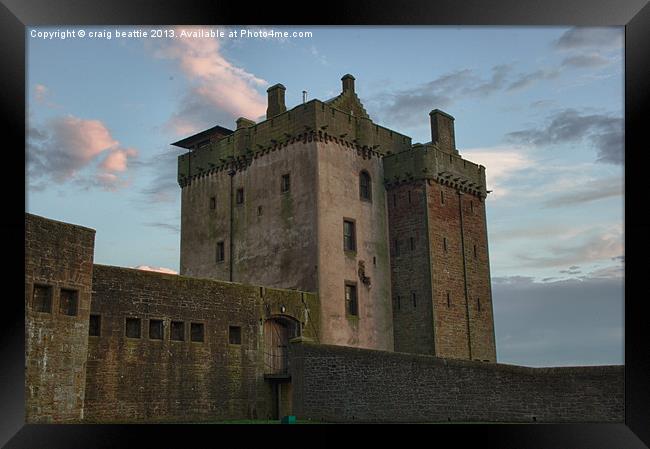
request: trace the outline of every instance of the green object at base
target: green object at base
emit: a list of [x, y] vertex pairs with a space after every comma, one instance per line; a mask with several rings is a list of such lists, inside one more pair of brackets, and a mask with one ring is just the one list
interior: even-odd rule
[[284, 424], [295, 424], [296, 422], [296, 416], [292, 415], [288, 415], [290, 416], [285, 416], [281, 418], [281, 423]]

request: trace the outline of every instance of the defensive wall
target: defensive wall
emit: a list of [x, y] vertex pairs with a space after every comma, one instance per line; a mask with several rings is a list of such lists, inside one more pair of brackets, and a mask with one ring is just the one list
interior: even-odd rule
[[624, 366], [597, 366], [536, 368], [462, 360], [446, 359], [423, 355], [389, 352], [337, 346], [319, 345], [304, 341], [297, 341], [291, 344], [290, 351], [294, 414], [302, 419], [330, 422], [508, 422], [513, 423], [624, 422]]

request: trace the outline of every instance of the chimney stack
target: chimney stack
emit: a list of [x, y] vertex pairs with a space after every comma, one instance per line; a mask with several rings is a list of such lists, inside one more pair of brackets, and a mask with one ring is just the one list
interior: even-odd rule
[[430, 113], [432, 143], [436, 144], [442, 150], [454, 154], [458, 154], [455, 144], [454, 127], [454, 117], [438, 109], [434, 109]]
[[286, 88], [281, 84], [277, 84], [267, 89], [268, 97], [268, 104], [266, 116], [267, 119], [282, 113], [286, 111], [285, 98], [285, 94]]
[[344, 92], [349, 91], [354, 94], [354, 84], [355, 78], [350, 74], [346, 74], [341, 78], [342, 82], [342, 91]]
[[237, 129], [246, 128], [253, 126], [257, 123], [249, 119], [243, 117], [239, 117], [236, 121], [236, 125]]

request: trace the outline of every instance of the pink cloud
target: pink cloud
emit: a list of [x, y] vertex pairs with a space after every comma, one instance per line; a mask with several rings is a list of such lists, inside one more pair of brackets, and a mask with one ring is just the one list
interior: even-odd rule
[[47, 95], [48, 95], [49, 91], [47, 87], [41, 84], [36, 84], [35, 89], [34, 87], [36, 101], [40, 103], [45, 101]]
[[180, 37], [182, 30], [193, 30], [193, 27], [175, 28], [177, 38], [168, 41], [155, 52], [155, 56], [176, 61], [191, 84], [180, 106], [180, 110], [170, 118], [169, 124], [177, 134], [186, 134], [197, 131], [206, 126], [212, 126], [215, 119], [232, 120], [240, 116], [257, 119], [263, 116], [266, 110], [266, 98], [256, 89], [266, 86], [268, 82], [231, 63], [221, 53], [220, 43], [217, 39]]
[[[72, 180], [80, 181], [84, 184], [98, 185], [111, 191], [128, 184], [126, 180], [117, 176], [116, 173], [123, 173], [127, 171], [130, 159], [137, 157], [137, 149], [122, 147], [119, 141], [114, 138], [104, 123], [99, 120], [88, 120], [70, 115], [51, 119], [43, 129], [32, 131], [39, 135], [39, 139], [33, 139], [28, 146], [29, 175], [33, 178], [44, 177], [53, 179], [57, 184]], [[103, 161], [93, 171], [89, 167], [103, 157]], [[87, 173], [89, 169], [91, 173], [83, 176], [79, 172]]]
[[178, 274], [178, 272], [174, 270], [168, 268], [162, 267], [153, 267], [146, 265], [139, 265], [133, 268], [141, 270], [170, 274]]
[[106, 157], [102, 163], [101, 166], [102, 169], [107, 172], [123, 172], [127, 170], [128, 160], [129, 157], [136, 157], [138, 152], [134, 149], [130, 148], [128, 149], [117, 149], [110, 152]]

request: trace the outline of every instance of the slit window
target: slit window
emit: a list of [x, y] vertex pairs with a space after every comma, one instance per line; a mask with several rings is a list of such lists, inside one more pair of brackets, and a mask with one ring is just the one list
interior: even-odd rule
[[239, 205], [243, 204], [244, 202], [244, 190], [243, 188], [239, 188], [236, 192], [236, 204]]
[[477, 258], [477, 247], [474, 243], [473, 248], [474, 259], [475, 258]]
[[481, 310], [481, 303], [480, 298], [477, 298], [477, 309], [479, 313]]
[[241, 327], [239, 326], [229, 326], [229, 344], [238, 345], [242, 344], [241, 343]]
[[400, 255], [400, 243], [399, 239], [395, 239], [395, 255], [396, 257]]
[[183, 341], [185, 340], [184, 329], [185, 329], [184, 322], [180, 321], [172, 321], [171, 324], [171, 334], [170, 336], [171, 340], [179, 341]]
[[411, 192], [409, 189], [408, 194], [408, 203], [411, 204]]
[[415, 247], [414, 244], [414, 238], [412, 237], [410, 237], [410, 250], [413, 251]]
[[394, 207], [396, 207], [397, 199], [397, 195], [395, 194], [393, 194], [393, 203]]
[[36, 312], [51, 313], [52, 309], [52, 287], [44, 285], [34, 285], [33, 296], [33, 307]]
[[215, 210], [216, 208], [216, 197], [211, 197], [210, 200], [210, 208], [211, 210]]
[[257, 210], [258, 216], [262, 216], [263, 212], [263, 207], [260, 205]]
[[449, 308], [451, 306], [451, 302], [450, 293], [448, 290], [446, 293], [447, 307]]
[[344, 238], [344, 251], [356, 251], [355, 223], [349, 220], [344, 220], [343, 224]]
[[223, 262], [225, 258], [225, 250], [224, 243], [225, 242], [221, 241], [217, 243], [216, 250], [216, 263]]
[[281, 193], [284, 193], [289, 192], [290, 188], [290, 174], [283, 174], [281, 178]]
[[396, 299], [397, 306], [397, 310], [400, 310], [401, 308], [401, 297], [398, 295]]
[[77, 315], [78, 301], [78, 291], [74, 290], [66, 289], [60, 289], [60, 313], [65, 314], [63, 315], [73, 316]]
[[360, 191], [360, 198], [363, 200], [372, 201], [371, 183], [371, 179], [369, 174], [365, 170], [360, 173], [359, 179]]
[[125, 325], [125, 333], [126, 337], [131, 338], [141, 338], [141, 320], [138, 318], [126, 318]]
[[348, 315], [354, 316], [358, 316], [358, 306], [357, 289], [355, 284], [347, 283], [345, 285], [345, 294], [346, 310]]
[[444, 204], [444, 193], [441, 189], [440, 194], [440, 200], [441, 204]]
[[446, 253], [447, 251], [447, 241], [446, 237], [443, 237], [443, 249]]
[[89, 336], [100, 336], [101, 332], [101, 316], [96, 314], [91, 314], [89, 318]]
[[163, 320], [153, 319], [149, 321], [149, 339], [158, 340], [162, 340], [164, 336]]
[[204, 340], [204, 324], [202, 323], [191, 323], [190, 333], [191, 335], [191, 341], [196, 342], [203, 342]]

